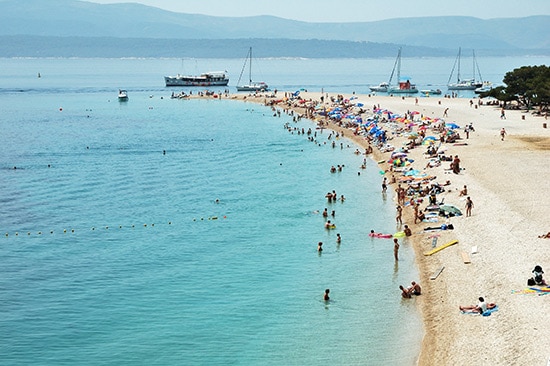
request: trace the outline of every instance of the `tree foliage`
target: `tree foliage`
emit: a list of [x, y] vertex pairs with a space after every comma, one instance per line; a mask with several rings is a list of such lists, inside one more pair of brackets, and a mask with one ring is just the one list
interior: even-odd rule
[[525, 66], [517, 68], [506, 74], [503, 80], [507, 87], [500, 87], [492, 89], [487, 95], [494, 97], [499, 100], [505, 102], [514, 100], [523, 105], [529, 108], [533, 106], [546, 107], [550, 104], [550, 67], [543, 65], [539, 66]]

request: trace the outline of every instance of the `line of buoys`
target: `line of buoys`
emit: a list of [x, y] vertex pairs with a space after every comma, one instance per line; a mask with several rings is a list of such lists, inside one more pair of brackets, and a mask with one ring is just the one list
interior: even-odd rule
[[[118, 229], [129, 228], [134, 228], [137, 226], [134, 224], [126, 226], [118, 225]], [[64, 229], [61, 231], [65, 234], [69, 232], [71, 233], [75, 233], [75, 229]], [[154, 223], [149, 224], [145, 223], [142, 225], [144, 228], [151, 227], [156, 227]], [[209, 216], [206, 220], [217, 220], [220, 218], [217, 216]], [[107, 225], [103, 227], [105, 231], [111, 229], [111, 226]], [[43, 231], [36, 231], [36, 235], [43, 235]], [[57, 232], [54, 230], [49, 230], [49, 233], [53, 235]], [[96, 227], [93, 226], [89, 229], [92, 231], [96, 231]], [[31, 236], [33, 232], [28, 231], [26, 236]], [[18, 231], [14, 232], [14, 236], [20, 236]], [[6, 232], [4, 237], [10, 237], [10, 233]], [[173, 221], [168, 221], [166, 225], [172, 225]], [[224, 214], [223, 219], [225, 219], [228, 217]], [[201, 222], [205, 220], [204, 218], [200, 218]], [[197, 221], [197, 219], [193, 217], [193, 221]], [[78, 231], [83, 231], [83, 229]]]

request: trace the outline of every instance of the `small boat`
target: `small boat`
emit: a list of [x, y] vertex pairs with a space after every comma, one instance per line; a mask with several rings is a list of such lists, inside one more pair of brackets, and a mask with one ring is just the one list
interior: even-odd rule
[[374, 92], [387, 92], [390, 85], [386, 82], [382, 82], [377, 86], [373, 86], [369, 87], [370, 90]]
[[424, 90], [420, 90], [420, 91], [422, 94], [427, 96], [432, 95], [438, 95], [442, 94], [442, 91], [439, 89], [422, 89]]
[[228, 86], [229, 79], [224, 71], [215, 71], [213, 72], [209, 72], [203, 73], [197, 76], [182, 75], [178, 74], [175, 76], [165, 76], [165, 85], [168, 87], [176, 86], [181, 87], [192, 87], [215, 86]]
[[[387, 92], [391, 94], [414, 94], [418, 92], [415, 84], [411, 84], [410, 80], [407, 76], [402, 78], [400, 74], [401, 70], [401, 48], [399, 48], [398, 55], [391, 74], [389, 83], [390, 85]], [[391, 84], [394, 74], [397, 69], [397, 78], [398, 84], [392, 86]]]
[[479, 87], [474, 90], [475, 95], [476, 94], [480, 94], [488, 92], [492, 90], [495, 86], [490, 82], [483, 82], [482, 86]]
[[118, 100], [121, 101], [128, 101], [128, 94], [126, 90], [120, 89], [118, 95]]
[[[460, 72], [461, 52], [461, 48], [459, 48], [459, 51], [449, 78], [448, 83], [448, 90], [474, 90], [477, 88], [481, 87], [483, 83], [475, 80], [476, 68], [479, 74], [480, 80], [482, 80], [481, 74], [479, 70], [475, 56], [475, 51], [473, 51], [473, 78], [469, 79], [461, 79]], [[455, 68], [457, 65], [457, 83], [452, 83], [450, 82], [454, 72]]]
[[[262, 92], [266, 91], [270, 87], [266, 83], [262, 81], [260, 82], [256, 82], [252, 81], [252, 71], [251, 73], [252, 67], [252, 47], [250, 47], [247, 57], [245, 60], [236, 88], [237, 88], [237, 91]], [[241, 85], [240, 82], [247, 63], [249, 63], [249, 83], [245, 85]]]

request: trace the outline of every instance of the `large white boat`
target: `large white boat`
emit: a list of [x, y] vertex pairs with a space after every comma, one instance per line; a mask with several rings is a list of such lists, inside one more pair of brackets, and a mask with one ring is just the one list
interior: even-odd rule
[[[387, 92], [391, 94], [413, 94], [418, 93], [418, 89], [416, 89], [416, 85], [410, 82], [410, 78], [406, 77], [401, 77], [401, 48], [399, 48], [397, 58], [393, 69], [390, 77], [389, 86]], [[392, 86], [393, 75], [397, 69], [397, 84]]]
[[229, 79], [224, 71], [216, 71], [214, 72], [209, 72], [203, 73], [197, 76], [188, 76], [179, 74], [175, 76], [164, 76], [166, 86], [169, 87], [173, 86], [184, 87], [223, 86], [228, 86]]
[[[236, 88], [237, 88], [237, 91], [248, 91], [255, 92], [259, 91], [262, 92], [268, 90], [269, 86], [265, 82], [261, 81], [262, 82], [256, 82], [252, 81], [252, 71], [251, 73], [252, 67], [252, 47], [250, 47], [247, 57], [245, 60]], [[246, 66], [247, 62], [249, 63], [249, 83], [244, 85], [240, 84], [241, 79]]]
[[[475, 51], [473, 51], [473, 78], [467, 79], [461, 79], [460, 73], [461, 63], [461, 48], [459, 48], [459, 51], [449, 78], [448, 83], [448, 90], [474, 90], [482, 86], [482, 81], [475, 81], [476, 67], [479, 74], [480, 80], [482, 80], [476, 60], [475, 55]], [[451, 79], [453, 75], [455, 68], [457, 65], [457, 79], [456, 83], [451, 83]]]

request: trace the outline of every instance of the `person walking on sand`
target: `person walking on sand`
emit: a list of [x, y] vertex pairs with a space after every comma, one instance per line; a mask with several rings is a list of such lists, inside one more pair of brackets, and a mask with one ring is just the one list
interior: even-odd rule
[[443, 115], [443, 117], [448, 117], [448, 112], [449, 108], [445, 108]]
[[469, 196], [468, 195], [466, 202], [466, 217], [467, 217], [471, 216], [471, 212], [474, 205], [473, 202]]
[[397, 262], [398, 260], [398, 251], [400, 246], [398, 242], [398, 239], [396, 238], [393, 239], [394, 243], [394, 257]]
[[507, 133], [506, 134], [505, 128], [502, 128], [500, 132], [501, 140], [502, 141], [504, 141], [504, 138]]
[[504, 106], [502, 109], [501, 107], [501, 114], [500, 119], [506, 119]]

